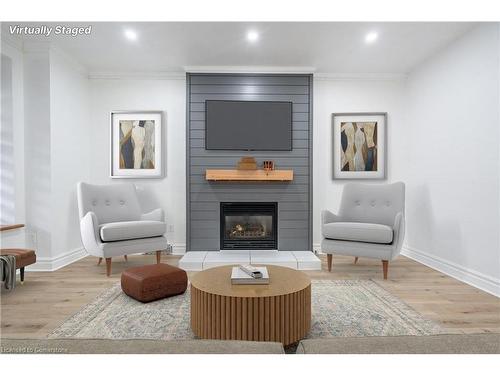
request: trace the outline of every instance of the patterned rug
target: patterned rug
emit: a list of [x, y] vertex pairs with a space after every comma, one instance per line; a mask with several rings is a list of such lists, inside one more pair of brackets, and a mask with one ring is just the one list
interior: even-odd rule
[[[373, 281], [349, 280], [312, 280], [312, 326], [308, 338], [314, 338], [340, 336], [378, 336], [423, 335], [443, 333], [437, 324], [424, 318], [398, 298], [392, 295]], [[104, 292], [49, 335], [48, 338], [89, 338], [132, 339], [136, 338], [170, 340], [195, 338], [190, 328], [190, 301], [189, 288], [185, 294], [145, 304], [141, 303], [130, 298], [123, 293], [119, 283]]]

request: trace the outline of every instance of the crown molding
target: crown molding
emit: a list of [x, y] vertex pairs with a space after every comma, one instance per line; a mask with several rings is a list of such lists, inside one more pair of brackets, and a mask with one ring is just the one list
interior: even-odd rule
[[88, 72], [87, 68], [71, 55], [62, 49], [55, 45], [49, 41], [24, 41], [23, 48], [24, 53], [29, 54], [33, 54], [35, 55], [40, 54], [47, 55], [49, 59], [54, 55], [62, 59], [69, 65], [77, 72], [83, 76], [88, 77]]
[[309, 74], [313, 73], [317, 69], [314, 67], [305, 67], [283, 66], [185, 66], [184, 70], [189, 73], [235, 73], [250, 74], [254, 73], [265, 74]]
[[407, 79], [407, 74], [371, 73], [314, 73], [314, 68], [310, 67], [286, 67], [240, 66], [236, 67], [226, 66], [195, 66], [189, 67], [185, 66], [185, 72], [124, 72], [102, 71], [92, 71], [88, 73], [89, 79], [102, 80], [185, 80], [187, 73], [201, 73], [226, 74], [230, 73], [251, 74], [313, 74], [314, 80], [319, 81], [403, 81]]
[[76, 71], [87, 78], [88, 78], [88, 69], [83, 65], [76, 59], [71, 55], [66, 52], [60, 48], [52, 44], [50, 48], [51, 53], [57, 55], [61, 58], [67, 63]]
[[317, 81], [403, 81], [407, 79], [408, 75], [403, 73], [315, 73], [313, 77]]
[[51, 43], [52, 42], [48, 41], [23, 40], [23, 51], [26, 53], [31, 53], [46, 52], [50, 51], [51, 47]]
[[182, 72], [110, 72], [102, 71], [100, 72], [89, 72], [88, 77], [89, 79], [98, 80], [186, 80], [186, 73]]
[[1, 42], [6, 44], [13, 48], [14, 48], [21, 52], [23, 51], [23, 41], [21, 37], [12, 35], [6, 32], [2, 29], [0, 32], [1, 32]]

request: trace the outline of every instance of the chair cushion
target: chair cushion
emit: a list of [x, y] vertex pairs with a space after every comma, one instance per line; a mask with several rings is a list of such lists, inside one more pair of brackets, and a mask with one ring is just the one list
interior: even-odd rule
[[106, 242], [127, 240], [134, 239], [161, 236], [166, 232], [166, 225], [164, 222], [156, 221], [124, 221], [122, 222], [107, 223], [100, 226], [100, 234], [102, 241]]
[[388, 244], [392, 242], [393, 238], [393, 231], [391, 227], [385, 225], [369, 223], [349, 222], [336, 222], [332, 223], [323, 224], [323, 236], [328, 239], [375, 243]]

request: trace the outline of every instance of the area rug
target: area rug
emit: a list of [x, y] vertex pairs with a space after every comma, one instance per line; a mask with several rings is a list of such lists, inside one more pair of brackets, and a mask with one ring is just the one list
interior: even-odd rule
[[[424, 335], [443, 333], [436, 323], [424, 318], [398, 298], [392, 295], [373, 281], [365, 280], [312, 280], [312, 325], [308, 338], [344, 336], [379, 336]], [[65, 322], [47, 337], [52, 338], [67, 338], [148, 339], [171, 340], [190, 339], [195, 337], [190, 328], [190, 299], [189, 288], [185, 294], [145, 304], [134, 300], [125, 295], [118, 284], [104, 292]]]

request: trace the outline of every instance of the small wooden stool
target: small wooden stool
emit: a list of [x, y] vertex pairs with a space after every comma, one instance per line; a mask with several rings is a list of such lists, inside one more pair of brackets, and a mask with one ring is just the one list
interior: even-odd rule
[[34, 250], [13, 248], [11, 249], [0, 249], [0, 255], [11, 255], [15, 256], [16, 260], [16, 269], [20, 269], [20, 274], [21, 284], [25, 283], [24, 282], [24, 271], [26, 266], [36, 263], [36, 255]]

